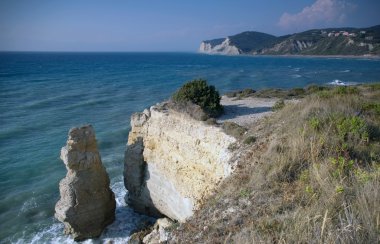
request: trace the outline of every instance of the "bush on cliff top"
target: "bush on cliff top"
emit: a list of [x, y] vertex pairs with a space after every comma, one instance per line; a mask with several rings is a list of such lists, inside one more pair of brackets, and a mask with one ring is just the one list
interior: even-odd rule
[[216, 90], [214, 86], [208, 85], [206, 80], [201, 79], [197, 79], [186, 83], [172, 96], [172, 100], [176, 103], [183, 104], [190, 102], [194, 104], [198, 105], [203, 109], [205, 113], [211, 117], [216, 117], [222, 114], [223, 108], [220, 103], [220, 99], [221, 99], [219, 94]]

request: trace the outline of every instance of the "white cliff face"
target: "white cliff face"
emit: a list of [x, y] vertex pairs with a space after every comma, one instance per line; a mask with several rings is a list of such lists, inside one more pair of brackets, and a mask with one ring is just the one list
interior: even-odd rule
[[192, 215], [194, 210], [198, 209], [203, 200], [213, 191], [220, 181], [230, 175], [233, 170], [232, 154], [227, 147], [237, 139], [227, 135], [218, 127], [207, 125], [203, 122], [195, 120], [186, 115], [154, 105], [148, 110], [132, 116], [131, 124], [132, 128], [129, 136], [125, 159], [125, 169], [124, 174], [126, 187], [129, 192], [129, 202], [137, 211], [158, 216], [162, 214], [182, 222]]
[[210, 43], [202, 42], [199, 48], [199, 52], [204, 53], [211, 53], [213, 48], [211, 44]]
[[229, 38], [226, 38], [221, 44], [213, 46], [209, 43], [205, 42], [202, 42], [199, 49], [199, 52], [204, 53], [211, 54], [215, 54], [234, 55], [238, 55], [240, 54], [240, 50], [235, 46], [231, 44], [231, 42]]

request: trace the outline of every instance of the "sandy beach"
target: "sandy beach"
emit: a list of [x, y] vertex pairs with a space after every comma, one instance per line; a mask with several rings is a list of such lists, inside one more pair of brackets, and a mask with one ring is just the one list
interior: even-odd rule
[[230, 98], [226, 96], [222, 96], [221, 103], [224, 106], [225, 114], [218, 118], [217, 122], [220, 123], [227, 121], [234, 122], [242, 126], [247, 126], [251, 124], [259, 119], [269, 115], [273, 113], [271, 109], [272, 107], [278, 99], [276, 98], [260, 98], [250, 97], [242, 99]]

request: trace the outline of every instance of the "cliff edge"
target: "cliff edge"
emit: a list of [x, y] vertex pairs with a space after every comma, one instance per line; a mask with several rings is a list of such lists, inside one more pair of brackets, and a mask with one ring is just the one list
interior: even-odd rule
[[138, 212], [156, 216], [164, 215], [178, 221], [183, 222], [197, 210], [206, 197], [208, 197], [222, 180], [231, 174], [234, 169], [234, 165], [229, 147], [236, 139], [224, 133], [222, 129], [196, 120], [185, 114], [180, 113], [168, 108], [164, 102], [131, 116], [131, 129], [125, 154], [125, 160], [124, 177], [125, 185], [129, 192], [129, 204]]

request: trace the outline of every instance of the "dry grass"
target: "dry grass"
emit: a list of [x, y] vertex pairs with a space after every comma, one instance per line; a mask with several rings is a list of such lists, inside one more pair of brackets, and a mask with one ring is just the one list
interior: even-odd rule
[[256, 140], [251, 144], [241, 143], [239, 155], [239, 169], [221, 185], [219, 189], [193, 217], [173, 232], [173, 243], [379, 243], [380, 227], [380, 117], [379, 111], [380, 85], [372, 85], [351, 89], [339, 88], [327, 91], [323, 90], [308, 96], [297, 104], [289, 104], [272, 116], [251, 127], [243, 139], [253, 135]]

